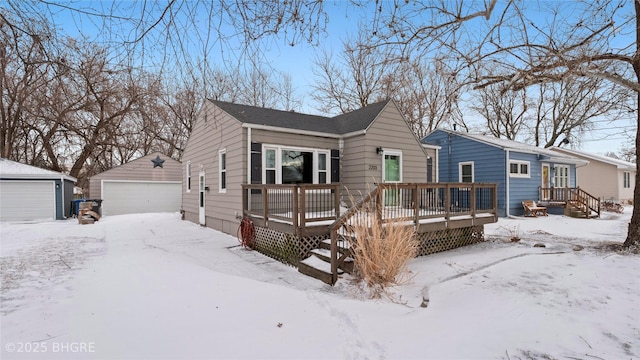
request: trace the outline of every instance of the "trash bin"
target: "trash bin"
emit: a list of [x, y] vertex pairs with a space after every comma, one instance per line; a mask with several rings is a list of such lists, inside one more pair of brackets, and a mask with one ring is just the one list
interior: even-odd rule
[[101, 209], [102, 199], [88, 199], [84, 201], [88, 201], [92, 202], [92, 210], [101, 216], [102, 216]]
[[83, 202], [88, 201], [87, 199], [77, 199], [72, 201], [72, 213], [73, 217], [77, 217], [79, 213], [79, 204]]

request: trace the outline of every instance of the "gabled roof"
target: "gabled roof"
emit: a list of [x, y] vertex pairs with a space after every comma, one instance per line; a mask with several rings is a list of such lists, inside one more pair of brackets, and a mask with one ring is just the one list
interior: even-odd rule
[[357, 131], [362, 131], [367, 129], [383, 109], [391, 100], [387, 100], [369, 105], [361, 109], [333, 117], [326, 117], [322, 116], [305, 114], [289, 111], [284, 111], [238, 104], [214, 100], [209, 100], [215, 105], [244, 124], [249, 124], [267, 126], [277, 128], [298, 130], [340, 135], [342, 135]]
[[0, 178], [9, 179], [63, 179], [75, 182], [77, 181], [77, 179], [65, 174], [29, 165], [24, 164], [3, 158], [0, 158]]
[[[475, 134], [464, 132], [458, 132], [442, 129], [438, 129], [434, 131], [440, 131], [476, 141], [495, 147], [505, 150], [525, 153], [536, 154], [546, 157], [547, 159], [560, 162], [561, 161], [582, 166], [588, 164], [588, 161], [581, 160], [569, 155], [563, 154], [558, 152], [528, 144], [507, 139], [497, 138], [496, 137], [479, 134]], [[425, 138], [421, 141], [424, 143], [428, 143]]]
[[561, 152], [569, 154], [573, 156], [584, 158], [591, 160], [603, 162], [617, 167], [618, 169], [636, 171], [636, 164], [622, 160], [609, 157], [608, 156], [593, 154], [581, 151], [571, 149], [555, 147], [551, 147], [550, 149], [557, 152]]

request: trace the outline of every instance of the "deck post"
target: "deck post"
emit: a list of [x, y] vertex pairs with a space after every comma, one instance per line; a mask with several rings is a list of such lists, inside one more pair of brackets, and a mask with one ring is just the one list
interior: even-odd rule
[[419, 224], [419, 208], [418, 201], [419, 197], [418, 196], [419, 188], [418, 184], [414, 184], [413, 187], [412, 192], [412, 198], [414, 214], [414, 223], [416, 227], [417, 228]]
[[381, 223], [383, 219], [382, 215], [383, 201], [384, 185], [380, 184], [379, 186], [379, 190], [376, 195], [376, 215], [378, 219]]
[[337, 282], [337, 271], [338, 267], [337, 260], [338, 255], [337, 246], [337, 229], [332, 228], [330, 234], [331, 243], [330, 247], [331, 257], [331, 269], [332, 285]]
[[[305, 189], [295, 184], [292, 189], [292, 195], [293, 205], [292, 214], [292, 218], [294, 233], [298, 236], [303, 236], [302, 232], [304, 232], [305, 222], [305, 210], [306, 193]], [[302, 204], [302, 212], [300, 206], [300, 201]], [[297, 197], [300, 191], [300, 199]]]
[[340, 215], [340, 184], [336, 184], [338, 185], [334, 185], [334, 194], [335, 218], [337, 219]]
[[451, 187], [449, 183], [447, 183], [445, 187], [445, 204], [444, 202], [445, 208], [445, 218], [447, 221], [447, 227], [449, 226], [448, 224], [450, 217], [451, 199], [451, 195], [450, 190], [451, 192]]
[[475, 202], [476, 196], [476, 183], [472, 183], [471, 187], [470, 202], [470, 209], [473, 223], [475, 223], [476, 213], [476, 200]]
[[269, 200], [268, 187], [264, 185], [262, 186], [261, 187], [261, 191], [263, 198], [263, 216], [265, 224], [265, 226], [268, 226], [268, 204]]

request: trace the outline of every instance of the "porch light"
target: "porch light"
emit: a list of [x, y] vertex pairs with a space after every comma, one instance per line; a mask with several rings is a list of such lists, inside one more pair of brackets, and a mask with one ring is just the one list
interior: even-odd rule
[[376, 153], [379, 155], [383, 153], [383, 148], [381, 147], [377, 147], [376, 149]]

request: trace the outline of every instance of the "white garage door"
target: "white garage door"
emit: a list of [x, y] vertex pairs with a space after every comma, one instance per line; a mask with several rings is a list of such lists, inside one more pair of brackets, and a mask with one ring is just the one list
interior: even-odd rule
[[102, 185], [102, 215], [114, 215], [136, 213], [163, 212], [175, 212], [179, 211], [181, 206], [182, 184], [179, 182], [139, 182], [113, 181], [103, 180]]
[[18, 221], [41, 220], [50, 220], [55, 219], [55, 181], [33, 181], [11, 180], [2, 180], [0, 183], [0, 221]]

